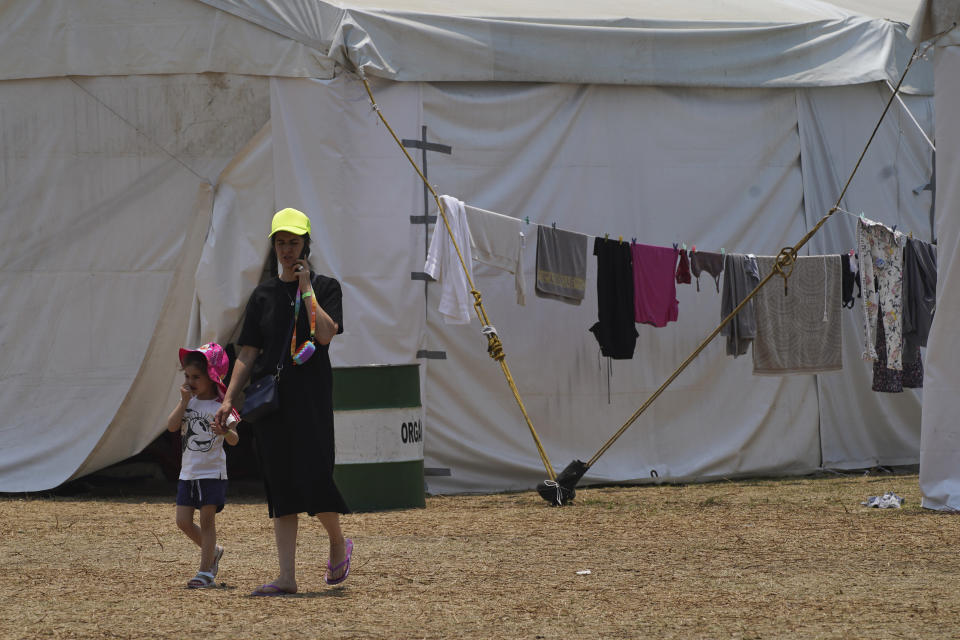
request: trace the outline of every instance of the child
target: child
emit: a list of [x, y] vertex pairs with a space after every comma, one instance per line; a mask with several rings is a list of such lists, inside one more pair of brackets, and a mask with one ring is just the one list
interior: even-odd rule
[[[226, 458], [222, 442], [235, 446], [240, 438], [232, 426], [238, 421], [235, 413], [229, 416], [224, 427], [217, 426], [213, 417], [220, 405], [226, 387], [222, 379], [228, 371], [228, 357], [217, 343], [209, 343], [195, 349], [179, 349], [179, 357], [186, 382], [180, 387], [181, 401], [168, 417], [167, 428], [170, 432], [181, 431], [182, 460], [176, 502], [176, 521], [179, 528], [201, 548], [200, 568], [196, 576], [188, 581], [187, 588], [201, 588], [215, 586], [215, 579], [224, 548], [216, 544], [215, 515], [224, 508], [227, 485]], [[199, 527], [194, 523], [194, 509], [200, 510]]]

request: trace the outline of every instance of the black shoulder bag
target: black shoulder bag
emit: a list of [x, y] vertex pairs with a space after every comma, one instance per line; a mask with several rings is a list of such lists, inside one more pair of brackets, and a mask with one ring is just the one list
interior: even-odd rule
[[[242, 421], [255, 423], [276, 412], [279, 408], [279, 380], [283, 367], [282, 363], [285, 353], [281, 349], [281, 355], [274, 373], [260, 378], [249, 385], [246, 390], [243, 404], [240, 413]], [[297, 318], [295, 313], [291, 326], [290, 335], [292, 334]]]

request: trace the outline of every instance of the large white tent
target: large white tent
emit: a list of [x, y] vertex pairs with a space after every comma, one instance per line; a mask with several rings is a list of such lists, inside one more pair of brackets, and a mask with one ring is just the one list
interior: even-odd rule
[[[379, 107], [402, 136], [449, 145], [452, 152], [429, 157], [429, 179], [442, 191], [482, 208], [529, 220], [526, 277], [532, 280], [536, 224], [663, 245], [679, 242], [705, 249], [770, 255], [793, 243], [831, 208], [912, 51], [905, 27], [915, 7], [901, 4], [809, 1], [591, 2], [589, 9], [487, 0], [456, 11], [427, 0], [387, 3], [262, 0], [10, 1], [0, 8], [0, 161], [0, 300], [0, 378], [0, 491], [41, 490], [102, 468], [140, 451], [160, 433], [177, 384], [176, 346], [230, 340], [261, 269], [270, 214], [282, 205], [302, 208], [314, 219], [314, 265], [344, 284], [346, 330], [330, 350], [335, 366], [421, 364], [426, 466], [450, 471], [427, 479], [432, 492], [528, 489], [545, 476], [523, 420], [497, 366], [487, 358], [478, 326], [443, 325], [436, 311], [436, 285], [420, 282], [427, 231], [410, 217], [424, 215], [424, 189], [371, 108], [356, 69], [371, 77]], [[587, 475], [585, 482], [696, 479], [917, 463], [920, 449], [920, 394], [877, 395], [870, 391], [870, 366], [860, 361], [860, 307], [844, 314], [844, 370], [835, 374], [753, 377], [748, 359], [730, 359], [713, 343]], [[511, 276], [477, 267], [475, 276], [530, 414], [555, 466], [592, 454], [719, 321], [719, 298], [710, 281], [679, 289], [680, 321], [663, 329], [641, 326], [635, 357], [603, 363], [588, 328], [597, 318], [593, 290], [579, 308], [532, 297], [517, 307]], [[920, 129], [932, 130], [931, 66], [921, 60], [909, 74], [903, 103], [890, 112], [842, 206], [931, 239], [931, 151]], [[810, 253], [839, 253], [853, 247], [853, 217], [838, 214], [810, 244]]]
[[958, 471], [960, 424], [957, 420], [960, 394], [960, 380], [957, 375], [957, 363], [960, 358], [960, 347], [956, 339], [957, 319], [960, 315], [958, 288], [960, 281], [960, 179], [960, 128], [957, 124], [955, 114], [960, 113], [960, 0], [925, 0], [919, 6], [910, 31], [911, 38], [927, 47], [933, 47], [937, 138], [938, 151], [936, 161], [938, 189], [935, 215], [938, 255], [937, 309], [928, 345], [928, 383], [923, 398], [920, 462], [920, 485], [924, 507], [955, 512], [960, 508], [960, 475]]

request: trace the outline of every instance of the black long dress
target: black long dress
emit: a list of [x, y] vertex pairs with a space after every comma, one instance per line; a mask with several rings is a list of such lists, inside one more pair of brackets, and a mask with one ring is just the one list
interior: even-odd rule
[[[317, 345], [314, 355], [303, 365], [293, 365], [290, 354], [290, 334], [298, 282], [284, 282], [275, 277], [259, 285], [250, 296], [238, 344], [262, 349], [252, 369], [251, 380], [256, 380], [275, 371], [278, 361], [282, 361], [279, 389], [280, 410], [253, 425], [256, 449], [264, 482], [270, 518], [304, 512], [311, 515], [322, 512], [349, 513], [348, 508], [333, 479], [335, 447], [332, 400], [332, 372], [327, 345]], [[310, 272], [316, 301], [339, 326], [338, 333], [342, 333], [342, 293], [338, 280]], [[297, 344], [302, 343], [309, 335], [309, 306], [302, 304], [297, 321]]]

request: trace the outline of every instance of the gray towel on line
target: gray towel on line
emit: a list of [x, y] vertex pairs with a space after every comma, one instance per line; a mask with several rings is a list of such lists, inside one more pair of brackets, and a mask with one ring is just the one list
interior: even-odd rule
[[[723, 286], [721, 298], [721, 319], [726, 318], [757, 285], [760, 281], [756, 259], [752, 256], [741, 254], [727, 254], [723, 270]], [[727, 354], [735, 357], [746, 354], [756, 334], [756, 321], [754, 309], [755, 302], [752, 298], [737, 315], [721, 328], [721, 334], [727, 337]]]
[[526, 287], [523, 275], [523, 260], [524, 236], [521, 230], [521, 220], [465, 204], [464, 209], [470, 233], [472, 256], [474, 261], [507, 271], [515, 275], [516, 300], [518, 305], [525, 305]]
[[538, 225], [536, 259], [536, 276], [535, 293], [537, 297], [554, 299], [578, 306], [583, 299], [586, 290], [587, 252], [587, 236], [581, 234]]
[[[842, 286], [841, 260], [839, 255], [798, 257], [788, 281], [787, 296], [784, 293], [782, 277], [776, 275], [755, 295], [756, 333], [753, 348], [754, 374], [772, 375], [803, 374], [842, 370], [841, 290]], [[757, 257], [760, 274], [766, 276], [774, 268], [776, 257]]]

